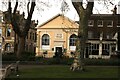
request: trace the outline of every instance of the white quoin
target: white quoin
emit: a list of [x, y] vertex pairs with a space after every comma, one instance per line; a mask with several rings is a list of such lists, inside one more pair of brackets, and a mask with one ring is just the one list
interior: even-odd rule
[[99, 55], [101, 58], [102, 54], [102, 45], [103, 33], [100, 34], [100, 38], [99, 49]]

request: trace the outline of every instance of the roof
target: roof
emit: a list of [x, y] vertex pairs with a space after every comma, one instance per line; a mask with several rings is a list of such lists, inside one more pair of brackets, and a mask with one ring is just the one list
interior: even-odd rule
[[52, 29], [55, 28], [53, 29], [58, 28], [56, 29], [61, 28], [78, 28], [78, 24], [74, 21], [71, 20], [65, 16], [61, 14], [59, 14], [55, 16], [50, 19], [39, 26], [38, 25], [37, 29], [42, 29], [40, 28], [45, 29], [47, 28], [48, 29]]

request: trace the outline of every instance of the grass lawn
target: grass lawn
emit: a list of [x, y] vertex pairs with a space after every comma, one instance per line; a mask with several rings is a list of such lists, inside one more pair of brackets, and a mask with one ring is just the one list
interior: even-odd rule
[[[20, 68], [19, 75], [20, 75], [19, 78], [23, 78], [20, 80], [25, 80], [23, 79], [27, 80], [24, 78], [110, 78], [108, 79], [114, 78], [118, 78], [118, 70], [120, 67], [114, 66], [85, 66], [85, 71], [79, 72], [81, 71], [78, 71], [74, 72], [69, 70], [69, 67], [71, 66], [65, 65], [30, 65], [32, 66], [28, 65], [20, 65], [19, 70]], [[11, 78], [17, 78], [15, 74], [12, 74], [8, 77]]]

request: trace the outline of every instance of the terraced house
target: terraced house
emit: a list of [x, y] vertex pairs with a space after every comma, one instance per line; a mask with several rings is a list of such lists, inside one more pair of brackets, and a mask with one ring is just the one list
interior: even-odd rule
[[[75, 48], [76, 48], [75, 43], [76, 38], [79, 24], [75, 21], [73, 21], [66, 17], [60, 14], [58, 14], [46, 22], [41, 25], [37, 27], [37, 43], [36, 52], [36, 56], [43, 56], [49, 58], [58, 55], [62, 55], [70, 57], [72, 57], [74, 56]], [[87, 58], [103, 58], [107, 59], [110, 58], [111, 55], [115, 55], [117, 50], [118, 50], [118, 32], [120, 29], [119, 20], [118, 18], [120, 15], [115, 12], [112, 14], [92, 14], [88, 22], [88, 40], [86, 43], [87, 45], [84, 57]]]

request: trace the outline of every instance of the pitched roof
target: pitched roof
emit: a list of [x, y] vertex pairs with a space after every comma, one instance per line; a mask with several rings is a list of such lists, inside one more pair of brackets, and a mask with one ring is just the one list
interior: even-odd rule
[[43, 28], [42, 29], [48, 28], [46, 29], [50, 28], [49, 29], [55, 28], [59, 29], [57, 28], [78, 28], [78, 24], [74, 21], [73, 21], [66, 17], [61, 14], [59, 14], [55, 16], [50, 19], [39, 26], [38, 25], [37, 29], [41, 28], [39, 29]]

